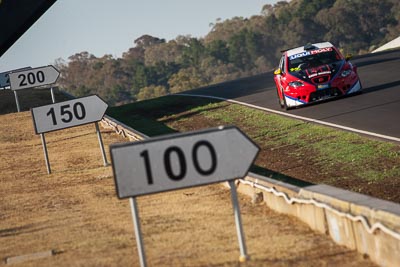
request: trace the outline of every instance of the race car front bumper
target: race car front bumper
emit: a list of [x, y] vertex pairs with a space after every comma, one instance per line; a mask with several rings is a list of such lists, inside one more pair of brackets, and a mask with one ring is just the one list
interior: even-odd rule
[[304, 105], [322, 101], [346, 95], [352, 94], [358, 92], [362, 90], [362, 86], [361, 85], [360, 80], [357, 80], [353, 86], [352, 86], [345, 92], [342, 91], [337, 88], [333, 87], [329, 87], [321, 90], [317, 90], [310, 93], [307, 102], [306, 100], [299, 97], [297, 98], [289, 96], [285, 94], [284, 95], [287, 107], [290, 107], [288, 108]]
[[356, 80], [358, 81], [345, 93], [348, 94], [352, 94], [358, 92], [362, 90], [362, 88], [360, 80]]

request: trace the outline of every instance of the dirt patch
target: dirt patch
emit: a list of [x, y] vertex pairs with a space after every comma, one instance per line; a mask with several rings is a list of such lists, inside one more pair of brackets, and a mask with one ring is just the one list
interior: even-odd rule
[[[282, 177], [291, 177], [299, 183], [326, 184], [352, 191], [395, 202], [400, 203], [400, 195], [398, 189], [400, 186], [400, 177], [396, 178], [382, 178], [374, 180], [366, 180], [361, 178], [359, 173], [355, 173], [351, 166], [351, 162], [345, 166], [321, 159], [319, 155], [314, 151], [303, 146], [301, 148], [295, 144], [283, 144], [278, 146], [274, 145], [268, 146], [268, 142], [263, 142], [264, 140], [284, 137], [285, 133], [283, 133], [279, 136], [257, 136], [258, 129], [253, 129], [246, 124], [246, 118], [240, 119], [234, 121], [234, 125], [238, 127], [249, 136], [253, 141], [259, 145], [261, 149], [255, 163], [259, 168], [255, 171], [267, 176], [269, 172], [263, 173], [263, 169], [276, 173]], [[226, 122], [208, 117], [201, 114], [193, 114], [186, 112], [182, 112], [170, 117], [159, 119], [164, 123], [174, 130], [181, 132], [191, 131], [213, 127], [221, 125], [226, 125]], [[387, 158], [376, 159], [372, 162], [368, 163], [368, 169], [375, 170], [383, 175], [385, 171], [399, 167], [399, 156], [395, 159]], [[223, 104], [226, 107], [231, 104]]]
[[[4, 260], [9, 257], [53, 250], [55, 255], [40, 259], [23, 262], [18, 266], [139, 266], [138, 257], [128, 201], [117, 199], [110, 165], [104, 168], [94, 126], [88, 125], [46, 134], [51, 165], [53, 173], [47, 176], [40, 137], [34, 134], [30, 112], [15, 114], [1, 115], [0, 142], [1, 155], [0, 198], [0, 265], [5, 265]], [[328, 236], [315, 233], [295, 218], [275, 213], [262, 204], [252, 204], [250, 199], [241, 195], [239, 200], [248, 250], [251, 260], [243, 264], [238, 263], [239, 252], [229, 191], [219, 184], [140, 197], [138, 202], [148, 266], [375, 266], [368, 259], [355, 252], [333, 243]], [[112, 143], [126, 141], [109, 131], [101, 130], [106, 148]]]

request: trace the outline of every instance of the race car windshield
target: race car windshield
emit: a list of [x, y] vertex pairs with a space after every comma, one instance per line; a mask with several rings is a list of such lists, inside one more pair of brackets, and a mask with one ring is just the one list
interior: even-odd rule
[[298, 71], [310, 68], [328, 64], [332, 64], [336, 62], [341, 60], [339, 54], [335, 50], [331, 49], [329, 51], [323, 52], [318, 52], [308, 51], [298, 54], [293, 55], [288, 58], [289, 59], [288, 70], [292, 72]]

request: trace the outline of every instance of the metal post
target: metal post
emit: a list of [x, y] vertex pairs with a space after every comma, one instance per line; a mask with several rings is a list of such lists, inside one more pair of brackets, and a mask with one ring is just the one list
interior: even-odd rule
[[51, 87], [50, 92], [51, 90], [52, 103], [57, 103], [55, 101], [55, 97], [53, 87]]
[[142, 239], [140, 226], [140, 222], [137, 205], [135, 196], [128, 199], [130, 199], [131, 211], [133, 220], [134, 228], [137, 244], [138, 252], [139, 256], [140, 264], [141, 267], [146, 267], [146, 260], [143, 243]]
[[234, 211], [234, 214], [237, 232], [240, 250], [240, 254], [239, 260], [240, 262], [244, 262], [248, 260], [249, 258], [247, 254], [245, 242], [244, 232], [243, 232], [239, 206], [238, 201], [236, 187], [234, 181], [235, 180], [230, 180], [229, 182], [231, 193], [231, 198]]
[[106, 156], [106, 151], [105, 153], [104, 145], [102, 140], [101, 133], [99, 127], [98, 122], [95, 122], [95, 125], [97, 134], [100, 147], [102, 154], [104, 166], [107, 166], [108, 164]]
[[44, 133], [39, 134], [41, 135], [41, 139], [43, 147], [43, 148], [46, 164], [48, 174], [51, 174], [50, 164], [49, 161], [47, 149]]
[[15, 99], [17, 108], [17, 111], [20, 112], [20, 107], [18, 98], [17, 91], [16, 90], [12, 91], [14, 92]]

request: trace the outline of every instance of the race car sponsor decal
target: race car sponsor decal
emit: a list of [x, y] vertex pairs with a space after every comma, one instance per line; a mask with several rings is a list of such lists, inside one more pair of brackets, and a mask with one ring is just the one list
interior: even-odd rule
[[329, 88], [331, 86], [328, 84], [320, 84], [322, 85], [318, 85], [317, 88], [318, 90], [325, 89]]
[[310, 79], [314, 77], [328, 74], [331, 74], [331, 71], [322, 71], [324, 72], [320, 72], [314, 73], [309, 75], [308, 78], [310, 78]]
[[328, 52], [332, 51], [334, 49], [331, 47], [325, 47], [327, 48], [322, 48], [314, 50], [309, 51], [305, 51], [301, 53], [295, 54], [289, 57], [290, 61], [291, 60], [302, 57], [306, 56], [313, 55], [321, 53]]
[[307, 56], [312, 54], [308, 51], [306, 51], [301, 53], [295, 54], [289, 57], [290, 61], [291, 60], [302, 57]]
[[310, 51], [312, 55], [315, 54], [326, 52], [329, 52], [333, 50], [331, 47], [326, 47], [328, 48], [321, 48], [316, 50], [312, 50]]
[[328, 65], [324, 65], [317, 68], [313, 68], [306, 70], [309, 80], [310, 79], [314, 77], [324, 75], [328, 75], [332, 73], [332, 72], [329, 66]]

